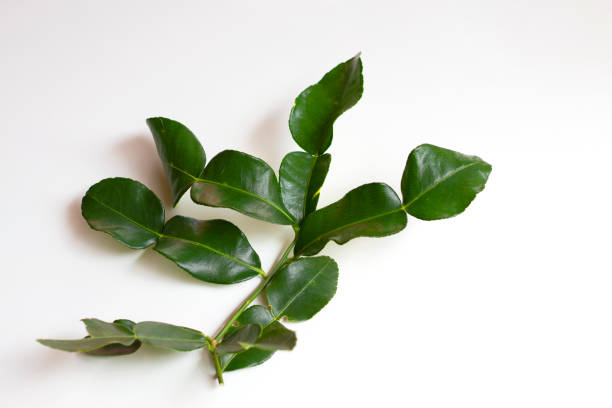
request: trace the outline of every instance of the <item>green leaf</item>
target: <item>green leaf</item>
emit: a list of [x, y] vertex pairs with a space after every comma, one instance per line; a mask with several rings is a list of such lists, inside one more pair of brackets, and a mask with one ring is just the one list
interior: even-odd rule
[[137, 340], [132, 336], [123, 336], [121, 337], [108, 337], [94, 338], [90, 337], [76, 340], [64, 340], [38, 339], [37, 341], [42, 344], [51, 348], [71, 352], [90, 352], [104, 347], [109, 345], [118, 344], [125, 346], [130, 346]]
[[82, 320], [86, 327], [86, 329], [90, 336], [94, 338], [99, 337], [110, 337], [133, 336], [133, 331], [126, 327], [121, 324], [113, 323], [108, 323], [98, 319], [82, 319]]
[[324, 307], [331, 299], [336, 291], [338, 276], [338, 266], [331, 257], [322, 256], [311, 258], [303, 258], [292, 262], [275, 274], [266, 292], [267, 300], [272, 309], [273, 316], [278, 319], [284, 316], [291, 321], [299, 321], [308, 320]]
[[172, 193], [174, 207], [181, 197], [191, 186], [201, 174], [204, 168], [206, 159], [205, 153], [200, 143], [193, 133], [184, 125], [176, 121], [162, 117], [148, 118], [147, 123], [153, 135], [159, 156], [161, 160], [169, 181]]
[[296, 220], [299, 225], [304, 217], [315, 210], [318, 202], [320, 189], [328, 172], [331, 160], [331, 155], [327, 154], [320, 156], [313, 156], [304, 152], [292, 152], [285, 156], [280, 166], [279, 177], [281, 192], [283, 201], [287, 209]]
[[295, 332], [288, 329], [280, 323], [275, 320], [262, 330], [262, 332], [256, 343], [251, 346], [254, 347], [265, 350], [291, 350], [295, 347], [297, 340]]
[[82, 214], [92, 229], [104, 232], [109, 234], [122, 243], [130, 248], [137, 249], [142, 249], [154, 244], [160, 235], [164, 221], [164, 210], [161, 202], [155, 194], [140, 182], [125, 178], [107, 178], [90, 187], [82, 201]]
[[196, 203], [214, 207], [224, 207], [231, 208], [249, 216], [269, 222], [288, 225], [295, 224], [295, 219], [290, 215], [282, 202], [279, 185], [274, 172], [270, 166], [260, 159], [241, 152], [230, 150], [225, 150], [213, 158], [206, 167], [202, 175], [192, 187], [191, 196]]
[[295, 250], [296, 255], [313, 255], [321, 251], [331, 239], [340, 245], [356, 237], [380, 237], [389, 235], [399, 232], [406, 226], [407, 218], [402, 208], [402, 204], [399, 198], [392, 188], [383, 183], [370, 183], [359, 187], [349, 192], [340, 200], [309, 215], [303, 223], [296, 243]]
[[311, 154], [323, 154], [331, 144], [333, 133], [333, 125], [336, 119], [344, 112], [356, 104], [361, 97], [363, 89], [362, 63], [359, 54], [349, 60], [338, 65], [330, 71], [316, 84], [305, 89], [296, 99], [290, 114], [289, 125], [293, 138], [300, 147]]
[[257, 324], [248, 324], [237, 329], [230, 334], [225, 336], [223, 340], [216, 348], [217, 354], [234, 353], [247, 349], [255, 343], [261, 332], [261, 327]]
[[227, 284], [239, 282], [250, 278], [258, 274], [264, 275], [258, 255], [249, 243], [245, 235], [234, 224], [224, 220], [215, 220], [203, 221], [181, 216], [175, 216], [166, 223], [162, 235], [154, 249], [175, 263], [194, 277], [201, 280], [214, 283]]
[[133, 333], [133, 330], [136, 323], [130, 320], [126, 319], [118, 319], [113, 321], [114, 324], [121, 326], [127, 329], [132, 333]]
[[146, 321], [138, 323], [134, 327], [134, 332], [138, 339], [147, 344], [160, 348], [169, 349], [179, 351], [189, 351], [201, 348], [207, 344], [204, 334], [196, 330], [159, 322]]
[[[85, 352], [98, 355], [111, 355], [130, 354], [126, 351], [133, 349], [134, 352], [138, 347], [133, 345], [137, 340], [132, 332], [127, 328], [119, 324], [105, 322], [98, 319], [82, 319], [90, 336], [81, 339], [73, 340], [63, 340], [39, 339], [38, 342], [46, 346], [64, 351], [75, 352]], [[99, 350], [98, 354], [92, 352]]]
[[428, 144], [423, 144], [414, 149], [408, 157], [401, 183], [404, 206], [408, 213], [422, 220], [434, 220], [452, 217], [464, 211], [479, 192], [483, 190], [492, 168], [490, 164], [475, 156], [470, 156]]
[[[238, 353], [227, 353], [220, 356], [223, 371], [227, 372], [258, 365], [268, 360], [274, 353], [274, 351], [268, 350], [264, 350], [257, 348], [252, 348]], [[249, 324], [257, 324], [264, 329], [275, 320], [267, 307], [259, 305], [255, 305], [242, 312], [236, 321], [239, 327]], [[234, 332], [237, 328], [232, 326], [228, 332], [228, 335]]]

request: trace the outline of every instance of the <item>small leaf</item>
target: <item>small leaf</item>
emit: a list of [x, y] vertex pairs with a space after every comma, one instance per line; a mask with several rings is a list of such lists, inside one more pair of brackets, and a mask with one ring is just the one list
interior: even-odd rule
[[464, 211], [479, 192], [483, 190], [492, 168], [490, 164], [475, 156], [469, 156], [450, 150], [427, 144], [423, 144], [414, 149], [408, 157], [401, 183], [404, 206], [408, 213], [422, 220], [434, 220], [452, 217]]
[[159, 322], [146, 321], [138, 323], [134, 327], [134, 332], [138, 339], [143, 342], [159, 348], [169, 349], [179, 351], [189, 351], [201, 348], [207, 344], [204, 334], [196, 330]]
[[93, 350], [87, 352], [85, 353], [89, 355], [100, 356], [113, 356], [128, 355], [133, 353], [137, 351], [140, 347], [142, 343], [137, 339], [132, 345], [126, 346], [116, 343], [112, 344]]
[[86, 327], [87, 332], [89, 333], [91, 337], [110, 337], [133, 336], [133, 332], [129, 329], [125, 327], [121, 324], [112, 323], [108, 323], [98, 319], [82, 319], [82, 320]]
[[[257, 348], [252, 348], [236, 353], [227, 353], [220, 356], [223, 370], [228, 372], [261, 364], [269, 359], [274, 353], [274, 351], [264, 350]], [[249, 324], [257, 324], [265, 330], [268, 325], [274, 321], [273, 316], [268, 308], [260, 305], [254, 305], [246, 310], [238, 317], [237, 322], [240, 327]], [[238, 329], [233, 327], [228, 331], [228, 335]]]
[[292, 350], [295, 346], [297, 341], [295, 332], [288, 329], [280, 323], [276, 321], [264, 328], [259, 338], [253, 347], [266, 350]]
[[259, 257], [249, 243], [245, 235], [233, 224], [224, 220], [217, 220], [201, 221], [181, 216], [175, 216], [166, 223], [162, 236], [154, 249], [175, 263], [196, 278], [208, 282], [224, 284], [236, 283], [250, 278], [258, 274], [263, 274]]
[[359, 187], [349, 192], [340, 200], [309, 215], [303, 222], [295, 248], [295, 254], [309, 256], [319, 253], [331, 239], [340, 245], [356, 237], [380, 237], [390, 235], [400, 231], [406, 226], [407, 218], [399, 198], [392, 188], [383, 183], [371, 183]]
[[257, 324], [248, 324], [237, 329], [230, 334], [225, 336], [223, 340], [216, 348], [217, 354], [234, 353], [247, 349], [255, 343], [261, 332], [261, 327]]
[[304, 152], [293, 152], [286, 155], [283, 160], [280, 167], [279, 176], [282, 198], [286, 207], [299, 225], [306, 215], [307, 215], [315, 210], [319, 199], [319, 191], [324, 181], [330, 166], [331, 155], [327, 154], [316, 157]]
[[169, 181], [172, 193], [174, 207], [181, 197], [191, 186], [201, 174], [205, 166], [206, 158], [204, 150], [200, 143], [193, 133], [184, 125], [176, 121], [167, 118], [159, 117], [147, 119], [147, 123], [153, 135], [156, 147]]
[[82, 214], [92, 229], [108, 233], [123, 244], [134, 249], [142, 249], [154, 244], [157, 240], [163, 227], [164, 219], [164, 210], [161, 202], [155, 194], [140, 182], [125, 178], [107, 178], [90, 187], [82, 201]]
[[104, 347], [109, 345], [118, 344], [125, 346], [130, 346], [137, 340], [132, 336], [123, 336], [121, 337], [110, 337], [92, 338], [92, 337], [75, 340], [62, 340], [40, 339], [36, 340], [43, 345], [56, 349], [71, 352], [90, 352]]
[[232, 150], [226, 150], [214, 157], [206, 167], [202, 175], [192, 187], [191, 196], [196, 203], [214, 207], [224, 207], [231, 208], [252, 217], [273, 223], [289, 225], [295, 224], [295, 220], [284, 206], [281, 197], [279, 184], [271, 167], [262, 160], [244, 153]]
[[326, 74], [318, 83], [307, 88], [296, 98], [295, 104], [290, 113], [289, 125], [293, 138], [300, 147], [311, 154], [322, 154], [329, 148], [333, 135], [333, 125], [336, 119], [344, 112], [356, 104], [361, 97], [363, 92], [362, 61], [358, 55], [338, 65]]
[[324, 307], [331, 299], [336, 291], [338, 275], [338, 266], [331, 257], [321, 256], [323, 257], [305, 258], [299, 259], [290, 263], [275, 275], [267, 289], [266, 294], [268, 302], [272, 309], [273, 316], [278, 319], [284, 316], [291, 321], [299, 321], [308, 320]]

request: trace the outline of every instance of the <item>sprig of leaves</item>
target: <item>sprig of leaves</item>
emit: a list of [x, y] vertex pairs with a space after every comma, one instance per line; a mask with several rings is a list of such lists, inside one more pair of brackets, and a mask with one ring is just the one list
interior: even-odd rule
[[[289, 118], [289, 128], [295, 141], [304, 151], [288, 153], [281, 162], [278, 180], [273, 169], [262, 160], [242, 152], [231, 150], [220, 152], [207, 165], [205, 151], [196, 137], [186, 126], [172, 119], [157, 117], [147, 120], [170, 185], [174, 206], [189, 189], [192, 201], [206, 206], [230, 208], [256, 219], [292, 227], [296, 236], [269, 273], [262, 270], [260, 259], [243, 232], [229, 221], [217, 219], [203, 221], [178, 215], [166, 221], [162, 203], [152, 191], [138, 181], [120, 177], [104, 179], [90, 187], [82, 200], [82, 215], [93, 230], [105, 232], [131, 249], [151, 248], [197, 279], [218, 284], [232, 284], [259, 276], [262, 282], [227, 320], [215, 336], [207, 336], [197, 330], [156, 322], [135, 323], [123, 318], [110, 323], [95, 319], [83, 319], [88, 335], [78, 340], [38, 340], [42, 344], [56, 349], [95, 355], [126, 355], [137, 351], [142, 344], [179, 351], [188, 351], [204, 348], [211, 354], [219, 382], [223, 384], [223, 373], [261, 364], [279, 350], [292, 350], [296, 343], [296, 334], [279, 321], [297, 322], [311, 319], [332, 299], [337, 289], [338, 265], [329, 256], [316, 256], [331, 240], [341, 245], [357, 237], [381, 237], [397, 233], [405, 228], [409, 215], [426, 221], [452, 217], [464, 211], [486, 184], [492, 167], [482, 159], [428, 144], [418, 146], [409, 154], [401, 180], [401, 198], [387, 183], [375, 182], [356, 187], [337, 201], [317, 210], [318, 199], [331, 163], [331, 155], [326, 153], [333, 140], [333, 125], [340, 115], [358, 102], [363, 92], [362, 60], [358, 55], [334, 67], [317, 83], [305, 89], [296, 99]], [[254, 301], [265, 292], [264, 305], [253, 305]]]

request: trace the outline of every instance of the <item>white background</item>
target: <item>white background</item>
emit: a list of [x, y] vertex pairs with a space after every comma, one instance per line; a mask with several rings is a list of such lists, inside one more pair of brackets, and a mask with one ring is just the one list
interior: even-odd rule
[[[297, 1], [0, 1], [0, 84], [2, 212], [0, 398], [2, 407], [171, 407], [249, 406], [284, 407], [382, 406], [432, 407], [612, 407], [612, 282], [610, 262], [610, 155], [612, 128], [612, 3], [608, 1]], [[363, 99], [336, 122], [332, 166], [321, 196], [321, 205], [332, 203], [350, 189], [370, 181], [385, 181], [398, 190], [404, 162], [411, 149], [424, 141], [483, 157], [494, 166], [487, 188], [462, 215], [446, 221], [424, 222], [413, 219], [400, 235], [382, 239], [358, 239], [342, 247], [331, 244], [323, 251], [340, 263], [339, 293], [313, 320], [290, 326], [298, 332], [298, 346], [290, 353], [280, 352], [260, 367], [227, 374], [225, 388], [214, 384], [212, 363], [204, 352], [174, 353], [145, 348], [130, 357], [96, 358], [54, 351], [35, 343], [36, 337], [76, 338], [85, 334], [79, 318], [157, 320], [188, 326], [213, 334], [225, 318], [257, 284], [257, 279], [232, 286], [211, 286], [193, 279], [153, 251], [133, 251], [88, 228], [80, 215], [80, 199], [90, 185], [108, 176], [124, 176], [141, 180], [170, 205], [169, 189], [144, 119], [159, 114], [184, 122], [200, 137], [209, 158], [229, 147], [261, 157], [277, 169], [284, 154], [297, 149], [286, 124], [294, 97], [338, 63], [362, 51], [365, 85]], [[196, 206], [185, 196], [177, 208], [166, 212], [204, 218], [226, 217], [243, 229], [268, 268], [291, 238], [290, 228], [259, 222], [230, 211]]]

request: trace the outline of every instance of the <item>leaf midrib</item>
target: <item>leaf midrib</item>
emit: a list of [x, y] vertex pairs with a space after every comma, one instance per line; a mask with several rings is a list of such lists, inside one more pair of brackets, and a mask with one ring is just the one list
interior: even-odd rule
[[453, 177], [462, 171], [479, 164], [482, 164], [482, 162], [472, 162], [472, 163], [459, 167], [450, 172], [449, 172], [439, 179], [437, 180], [430, 186], [418, 194], [409, 202], [403, 205], [404, 208], [407, 209], [413, 204], [419, 200], [423, 196], [444, 182]]
[[162, 234], [151, 229], [147, 227], [136, 221], [132, 218], [110, 206], [101, 201], [95, 197], [89, 194], [87, 195], [99, 204], [111, 211], [121, 216], [134, 224], [139, 227], [159, 237], [163, 236], [162, 235]]

